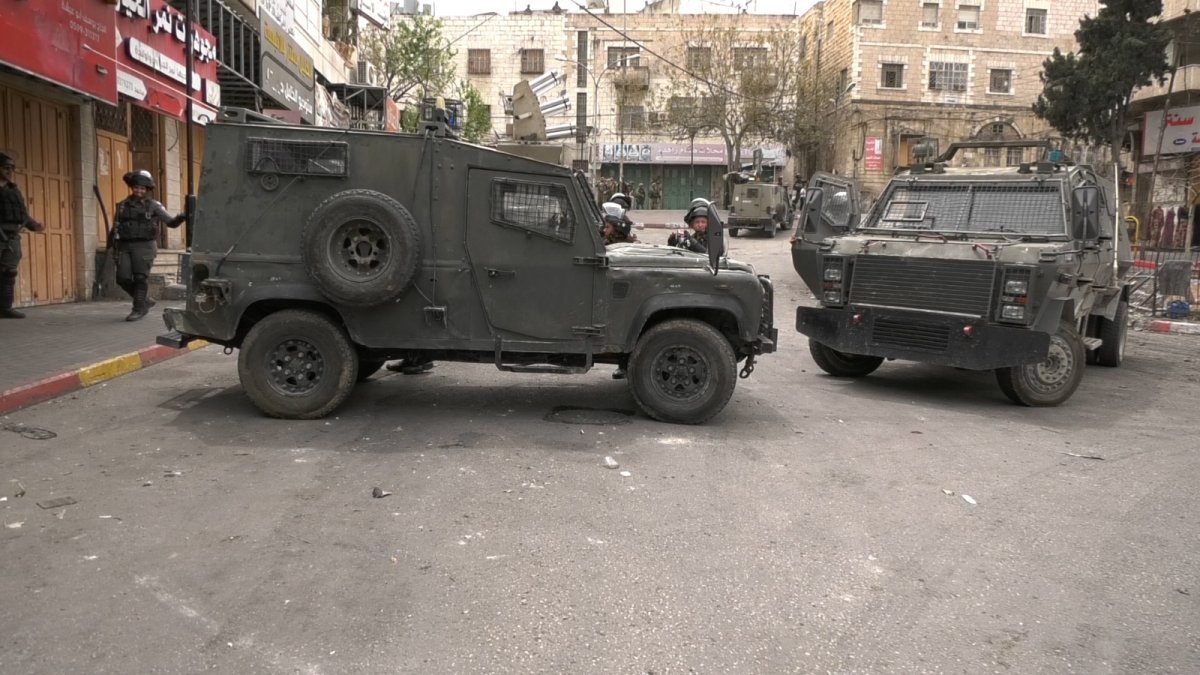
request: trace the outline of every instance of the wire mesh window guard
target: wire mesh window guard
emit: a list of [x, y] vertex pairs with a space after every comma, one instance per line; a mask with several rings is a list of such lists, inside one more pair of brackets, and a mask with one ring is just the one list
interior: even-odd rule
[[298, 141], [260, 138], [251, 138], [247, 148], [247, 171], [252, 174], [270, 173], [284, 175], [329, 176], [346, 176], [348, 172], [348, 145], [343, 142], [315, 141]]
[[114, 133], [123, 136], [129, 135], [128, 103], [121, 103], [115, 106], [96, 100], [93, 107], [93, 118], [97, 129]]
[[516, 228], [565, 242], [572, 242], [574, 234], [575, 219], [565, 186], [498, 179], [491, 182], [491, 220], [499, 225]]
[[979, 185], [960, 183], [916, 183], [892, 186], [881, 202], [879, 220], [866, 226], [904, 230], [930, 230], [945, 233], [1011, 233], [1019, 235], [1062, 236], [1066, 234], [1066, 209], [1060, 181], [1039, 181], [1007, 185]]

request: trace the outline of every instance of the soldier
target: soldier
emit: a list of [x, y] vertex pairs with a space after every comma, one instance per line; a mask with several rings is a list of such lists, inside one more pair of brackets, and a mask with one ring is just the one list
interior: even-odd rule
[[626, 194], [622, 192], [616, 192], [610, 197], [609, 202], [618, 204], [622, 209], [627, 210], [632, 209], [632, 199]]
[[673, 232], [668, 239], [668, 245], [677, 247], [699, 253], [708, 253], [708, 227], [709, 209], [713, 208], [711, 204], [702, 199], [693, 200], [691, 206], [684, 217], [685, 222], [693, 229], [694, 233], [685, 230], [677, 234]]
[[117, 205], [115, 215], [115, 240], [117, 256], [116, 280], [118, 285], [133, 298], [132, 310], [125, 320], [130, 321], [141, 320], [155, 303], [148, 295], [148, 280], [150, 271], [157, 253], [158, 226], [160, 222], [174, 229], [187, 220], [184, 213], [171, 218], [162, 204], [147, 195], [156, 186], [149, 172], [142, 170], [125, 174], [123, 180], [131, 188], [131, 195]]
[[649, 208], [653, 209], [657, 209], [661, 208], [662, 184], [660, 178], [656, 178], [651, 181], [649, 193], [650, 203]]
[[614, 202], [609, 202], [604, 204], [602, 208], [604, 212], [603, 223], [601, 231], [602, 237], [606, 246], [618, 243], [637, 243], [637, 237], [632, 232], [633, 223], [628, 217], [624, 209], [618, 204]]
[[636, 208], [641, 209], [647, 208], [646, 191], [644, 184], [639, 183], [635, 191], [634, 195], [636, 199]]
[[44, 226], [31, 218], [23, 196], [14, 180], [16, 163], [9, 155], [0, 152], [0, 318], [18, 319], [25, 318], [25, 314], [13, 308], [20, 261], [22, 256], [21, 243], [21, 232], [23, 228], [41, 232]]

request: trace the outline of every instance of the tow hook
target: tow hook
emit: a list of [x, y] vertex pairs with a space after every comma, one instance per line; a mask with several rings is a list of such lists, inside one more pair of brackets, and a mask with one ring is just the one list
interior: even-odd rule
[[748, 379], [755, 369], [755, 364], [756, 354], [751, 353], [747, 358], [745, 363], [739, 374], [740, 379]]

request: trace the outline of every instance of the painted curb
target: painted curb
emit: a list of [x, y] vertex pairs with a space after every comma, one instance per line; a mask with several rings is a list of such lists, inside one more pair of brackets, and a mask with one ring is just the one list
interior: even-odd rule
[[108, 359], [15, 388], [0, 393], [0, 415], [5, 415], [12, 412], [105, 382], [140, 369], [175, 357], [184, 355], [208, 345], [208, 342], [200, 340], [192, 343], [186, 348], [176, 349], [157, 345]]
[[1200, 324], [1165, 320], [1154, 320], [1149, 323], [1148, 328], [1152, 332], [1181, 334], [1200, 335]]

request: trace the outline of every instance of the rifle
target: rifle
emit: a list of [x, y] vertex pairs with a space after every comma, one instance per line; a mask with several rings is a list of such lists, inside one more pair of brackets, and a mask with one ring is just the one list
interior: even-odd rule
[[106, 250], [100, 264], [97, 268], [95, 277], [92, 287], [92, 300], [95, 301], [101, 297], [103, 290], [103, 281], [108, 267], [108, 263], [113, 255], [113, 231], [102, 196], [97, 185], [93, 185], [93, 190], [103, 216], [106, 229]]

